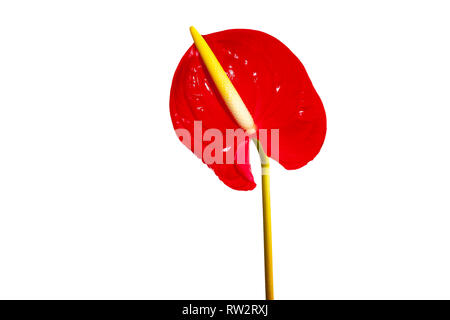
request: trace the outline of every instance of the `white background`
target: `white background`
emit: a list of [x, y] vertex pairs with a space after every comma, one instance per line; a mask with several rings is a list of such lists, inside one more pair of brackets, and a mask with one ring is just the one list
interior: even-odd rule
[[[172, 76], [180, 59], [192, 42], [188, 29], [191, 24], [204, 34], [231, 28], [260, 29], [280, 39], [302, 60], [326, 108], [329, 129], [323, 149], [315, 160], [299, 171], [287, 171], [274, 162], [272, 166], [272, 196], [275, 296], [280, 299], [450, 298], [450, 212], [449, 195], [450, 81], [449, 8], [445, 1], [269, 1], [190, 1], [3, 1], [0, 6], [0, 298], [30, 298], [245, 299], [264, 299], [262, 226], [260, 188], [247, 193], [230, 190], [177, 139], [170, 120], [168, 102]], [[252, 153], [254, 178], [259, 176], [258, 158]]]

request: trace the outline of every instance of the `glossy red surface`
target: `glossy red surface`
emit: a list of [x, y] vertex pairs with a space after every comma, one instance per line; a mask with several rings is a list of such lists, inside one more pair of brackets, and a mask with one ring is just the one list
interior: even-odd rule
[[[236, 29], [209, 34], [204, 37], [224, 69], [252, 115], [258, 130], [263, 129], [279, 129], [279, 154], [273, 154], [269, 143], [264, 145], [266, 153], [287, 169], [296, 169], [305, 165], [317, 155], [324, 141], [326, 130], [326, 115], [321, 101], [300, 61], [285, 45], [275, 38], [260, 31]], [[192, 141], [184, 143], [205, 162], [203, 152], [210, 142], [204, 140], [197, 135], [194, 142], [194, 121], [202, 121], [203, 130], [216, 128], [225, 134], [225, 129], [238, 129], [238, 126], [217, 91], [194, 45], [192, 45], [182, 58], [175, 73], [172, 84], [170, 100], [170, 111], [174, 129], [185, 128], [192, 134]], [[226, 164], [207, 164], [225, 184], [234, 189], [241, 190], [252, 190], [255, 186], [247, 156], [246, 162], [240, 165], [236, 163]], [[224, 159], [230, 151], [236, 157], [238, 152], [244, 152], [248, 155], [248, 139], [235, 149], [231, 144], [224, 143], [222, 154]], [[193, 149], [196, 143], [201, 146], [201, 151]], [[268, 141], [270, 142], [270, 130], [268, 130]]]

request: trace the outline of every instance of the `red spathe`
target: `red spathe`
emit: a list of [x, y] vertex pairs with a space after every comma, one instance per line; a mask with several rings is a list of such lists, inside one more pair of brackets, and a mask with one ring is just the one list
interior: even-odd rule
[[[262, 32], [252, 30], [236, 29], [209, 34], [204, 37], [241, 97], [252, 116], [258, 130], [267, 129], [267, 143], [264, 147], [267, 154], [287, 169], [297, 169], [305, 165], [317, 155], [324, 141], [326, 130], [326, 117], [323, 105], [310, 80], [301, 62], [285, 45], [275, 38]], [[214, 128], [219, 130], [225, 138], [225, 129], [238, 129], [239, 127], [223, 101], [207, 71], [195, 46], [193, 44], [180, 61], [173, 79], [170, 98], [170, 111], [174, 129], [187, 129], [193, 138], [189, 143], [183, 142], [205, 162], [203, 152], [212, 141], [204, 141], [200, 135], [194, 135], [194, 121], [202, 121], [201, 125], [203, 130]], [[244, 164], [232, 163], [223, 164], [213, 163], [208, 165], [227, 186], [239, 190], [250, 190], [256, 187], [251, 171], [247, 156]], [[227, 143], [224, 138], [222, 154], [224, 163], [228, 153], [232, 152], [235, 159], [238, 152], [244, 152], [248, 155], [248, 137], [243, 144], [234, 149], [234, 143]], [[278, 129], [279, 139], [278, 155], [270, 150], [271, 129]]]

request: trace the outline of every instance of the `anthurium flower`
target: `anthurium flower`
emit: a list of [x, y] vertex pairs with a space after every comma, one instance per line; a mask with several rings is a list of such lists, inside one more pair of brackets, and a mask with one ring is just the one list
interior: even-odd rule
[[249, 137], [256, 134], [266, 154], [276, 160], [285, 168], [290, 170], [301, 168], [314, 158], [321, 149], [326, 133], [326, 115], [321, 101], [311, 82], [305, 69], [299, 60], [285, 45], [275, 38], [262, 32], [251, 30], [235, 29], [208, 34], [204, 38], [225, 71], [254, 120], [254, 130], [243, 130], [219, 93], [195, 45], [190, 47], [181, 60], [175, 72], [170, 95], [170, 112], [174, 128], [181, 141], [205, 163], [209, 166], [226, 185], [236, 190], [251, 190], [256, 186], [252, 175], [248, 157]]

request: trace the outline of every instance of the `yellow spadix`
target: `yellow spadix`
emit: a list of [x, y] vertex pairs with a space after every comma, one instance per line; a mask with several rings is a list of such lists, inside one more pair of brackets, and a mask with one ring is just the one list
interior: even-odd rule
[[256, 132], [254, 121], [251, 115], [240, 96], [209, 46], [205, 40], [193, 26], [191, 26], [190, 31], [196, 47], [199, 52], [202, 59], [222, 98], [233, 116], [240, 127], [244, 129], [249, 134]]

